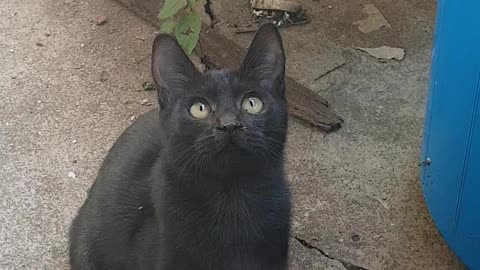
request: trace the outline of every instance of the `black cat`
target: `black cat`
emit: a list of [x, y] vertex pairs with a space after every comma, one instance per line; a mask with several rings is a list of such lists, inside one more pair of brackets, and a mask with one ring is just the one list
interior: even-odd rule
[[200, 74], [173, 38], [163, 34], [157, 36], [153, 46], [152, 71], [158, 90], [160, 108], [143, 115], [121, 135], [108, 154], [83, 206], [72, 224], [70, 235], [70, 262], [73, 270], [125, 270], [146, 269], [171, 270], [287, 270], [290, 208], [290, 195], [284, 174], [284, 147], [287, 129], [287, 110], [284, 81], [285, 57], [280, 35], [274, 25], [264, 25], [259, 30], [240, 69], [236, 71], [211, 71]]

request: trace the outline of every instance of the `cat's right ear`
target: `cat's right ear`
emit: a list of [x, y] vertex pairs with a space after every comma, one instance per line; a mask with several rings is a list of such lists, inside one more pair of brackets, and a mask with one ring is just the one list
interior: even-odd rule
[[168, 106], [169, 102], [177, 96], [181, 95], [190, 89], [193, 81], [201, 75], [200, 73], [174, 38], [166, 34], [159, 34], [155, 39], [153, 46], [152, 59], [152, 74], [157, 88], [160, 107], [162, 109]]

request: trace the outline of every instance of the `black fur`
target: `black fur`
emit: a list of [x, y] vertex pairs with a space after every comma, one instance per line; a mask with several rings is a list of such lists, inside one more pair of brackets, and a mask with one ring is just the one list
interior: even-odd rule
[[[177, 270], [287, 270], [290, 206], [290, 196], [284, 173], [284, 149], [287, 127], [287, 107], [284, 90], [284, 74], [285, 58], [279, 33], [273, 25], [264, 25], [258, 32], [240, 69], [236, 71], [211, 71], [201, 75], [175, 41], [167, 35], [158, 35], [154, 42], [152, 60], [152, 72], [157, 85], [160, 108], [143, 115], [121, 135], [108, 154], [83, 206], [72, 224], [70, 235], [70, 261], [73, 270], [129, 270], [142, 269]], [[240, 107], [243, 97], [255, 94], [264, 103], [263, 113], [255, 115], [249, 114]], [[190, 106], [198, 100], [206, 102], [212, 107], [210, 115], [202, 120], [194, 119], [189, 112]], [[223, 126], [235, 126], [227, 131]]]

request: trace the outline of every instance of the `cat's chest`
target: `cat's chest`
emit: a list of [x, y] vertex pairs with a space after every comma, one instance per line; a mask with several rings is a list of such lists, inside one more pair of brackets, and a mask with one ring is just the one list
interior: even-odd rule
[[206, 208], [205, 216], [209, 218], [204, 221], [209, 224], [214, 229], [221, 230], [223, 227], [225, 231], [240, 234], [244, 232], [244, 230], [253, 233], [259, 233], [266, 217], [266, 209], [268, 206], [262, 203], [255, 195], [235, 194], [225, 194], [217, 195], [205, 204]]
[[201, 244], [209, 244], [216, 243], [219, 248], [224, 245], [225, 247], [250, 245], [253, 243], [261, 241], [264, 237], [264, 230], [273, 213], [269, 209], [269, 205], [257, 195], [247, 194], [239, 192], [237, 193], [221, 193], [215, 194], [203, 201], [199, 202], [192, 201], [188, 202], [184, 202], [181, 213], [177, 216], [178, 224], [176, 224], [177, 228], [182, 228], [179, 237], [183, 239], [187, 236], [190, 240], [195, 239]]

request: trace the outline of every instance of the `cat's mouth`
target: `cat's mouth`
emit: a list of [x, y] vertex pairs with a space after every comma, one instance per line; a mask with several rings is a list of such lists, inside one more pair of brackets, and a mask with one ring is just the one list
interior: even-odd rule
[[227, 135], [223, 136], [221, 145], [219, 150], [222, 152], [225, 151], [229, 151], [241, 148], [241, 144], [239, 141], [238, 136], [237, 136], [234, 134], [225, 134]]
[[239, 151], [245, 151], [246, 149], [244, 140], [243, 140], [241, 135], [236, 132], [232, 132], [234, 133], [229, 133], [222, 136], [218, 145], [218, 151], [216, 151], [220, 154], [234, 154], [238, 152]]

